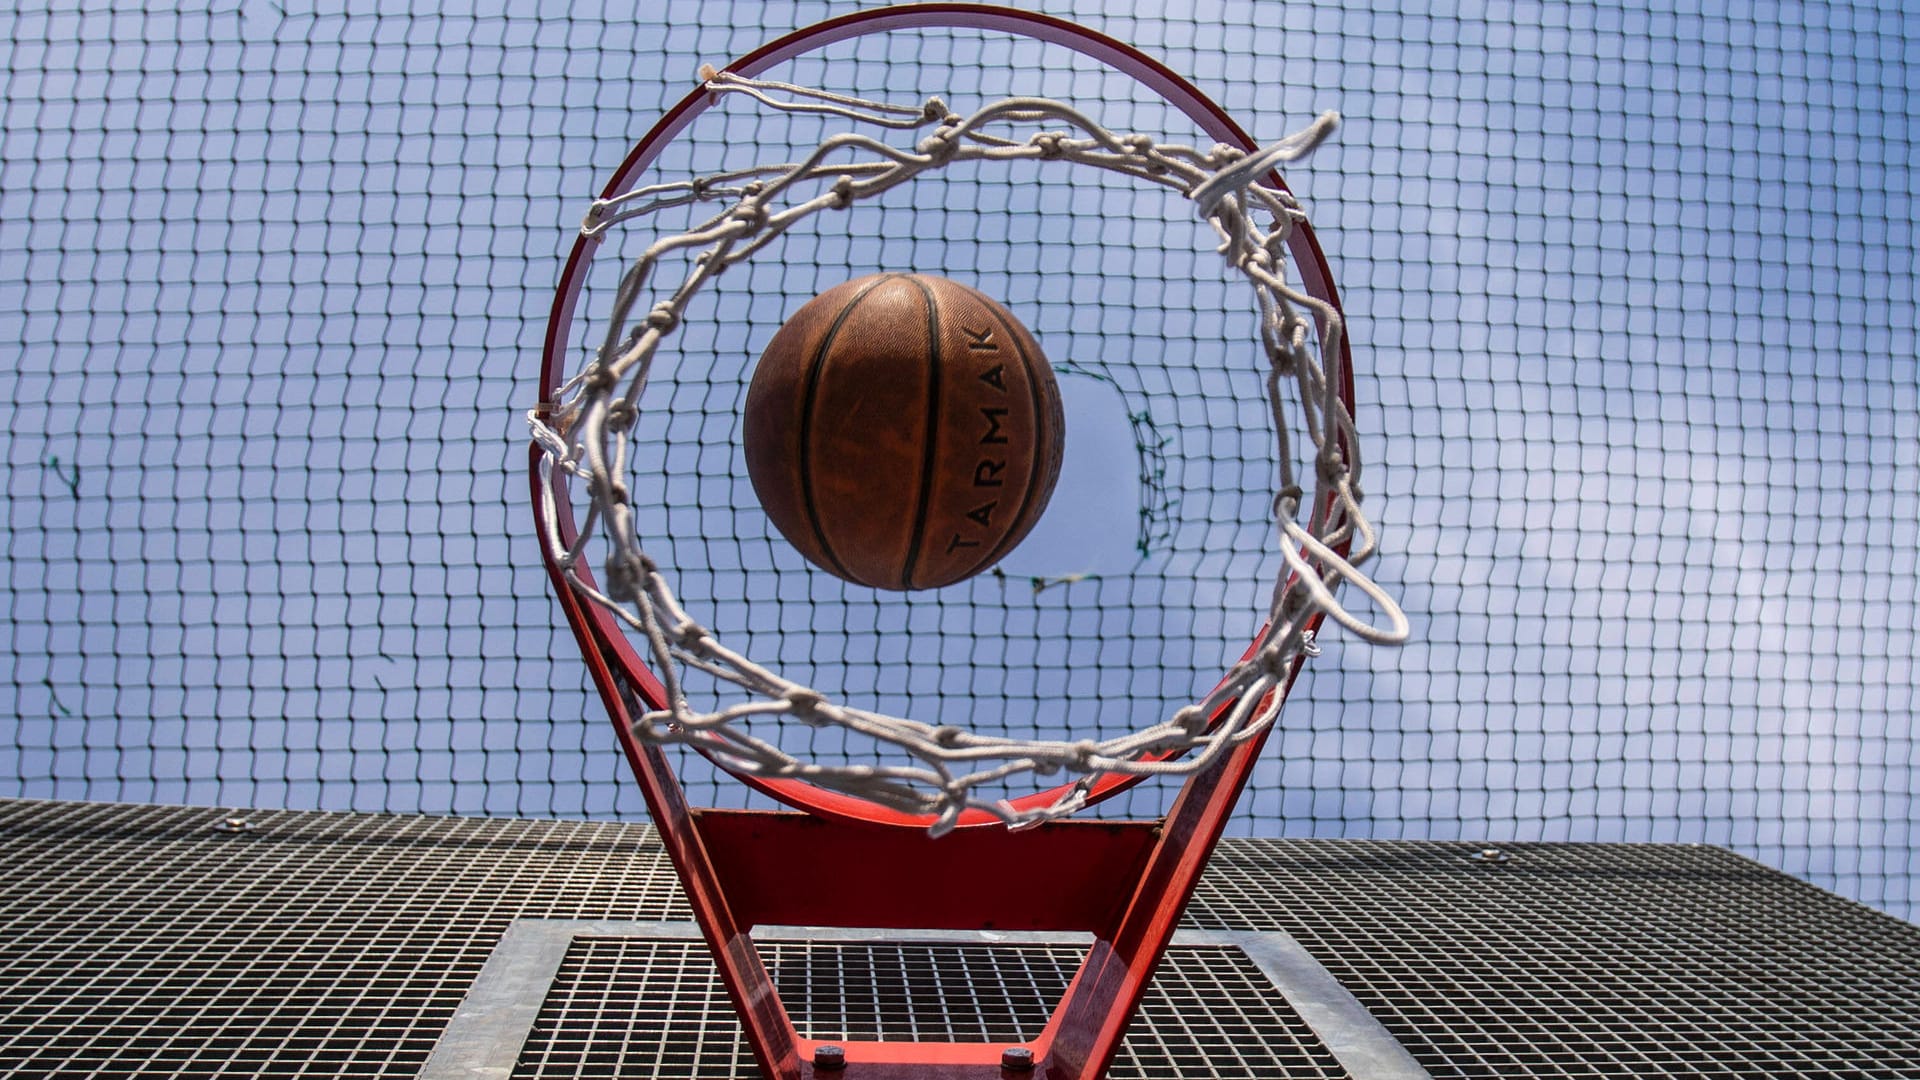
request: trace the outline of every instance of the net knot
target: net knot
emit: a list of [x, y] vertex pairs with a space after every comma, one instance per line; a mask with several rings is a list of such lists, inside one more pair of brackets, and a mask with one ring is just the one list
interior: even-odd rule
[[768, 212], [765, 206], [755, 201], [745, 201], [734, 208], [729, 215], [732, 219], [745, 225], [749, 232], [757, 232], [763, 228], [768, 217]]
[[630, 431], [638, 419], [638, 410], [630, 400], [620, 399], [609, 406], [604, 422], [610, 430], [621, 432]]
[[1288, 650], [1277, 644], [1260, 650], [1255, 657], [1255, 665], [1261, 672], [1278, 680], [1285, 680], [1293, 659]]
[[1121, 141], [1126, 152], [1131, 156], [1144, 160], [1147, 172], [1151, 175], [1164, 175], [1168, 171], [1165, 162], [1157, 155], [1158, 145], [1153, 138], [1144, 134], [1135, 133], [1125, 136]]
[[1092, 739], [1082, 739], [1071, 744], [1067, 756], [1069, 766], [1079, 772], [1091, 772], [1095, 769], [1094, 760], [1099, 754], [1099, 746]]
[[943, 164], [951, 160], [959, 147], [954, 128], [942, 127], [919, 142], [915, 148], [918, 153], [927, 157], [935, 164]]
[[[608, 506], [623, 506], [629, 503], [629, 489], [620, 479], [595, 476], [590, 483], [590, 490], [596, 500]], [[640, 552], [643, 558], [645, 552]]]
[[1291, 519], [1297, 511], [1304, 494], [1303, 489], [1297, 484], [1287, 484], [1277, 491], [1273, 501], [1276, 516], [1282, 516]]
[[1038, 149], [1042, 158], [1046, 160], [1058, 160], [1065, 156], [1068, 137], [1065, 132], [1043, 132], [1033, 136], [1030, 141], [1033, 146]]
[[847, 209], [854, 200], [854, 178], [849, 175], [841, 175], [830, 188], [831, 204], [834, 209]]
[[790, 707], [793, 716], [804, 721], [809, 721], [825, 702], [824, 694], [806, 687], [797, 686], [787, 689], [781, 696]]
[[637, 551], [618, 557], [619, 561], [609, 560], [610, 574], [624, 572], [638, 580], [657, 573], [658, 569], [657, 563], [643, 551]]
[[679, 314], [670, 302], [661, 302], [651, 310], [645, 320], [646, 326], [664, 335], [675, 329], [679, 322]]
[[640, 553], [617, 553], [607, 558], [608, 579], [607, 593], [616, 599], [630, 602], [639, 600], [642, 590], [641, 584], [656, 568], [651, 559]]
[[1334, 487], [1348, 475], [1348, 469], [1345, 457], [1338, 447], [1329, 442], [1317, 457], [1316, 468], [1320, 482], [1328, 488]]
[[1177, 711], [1172, 718], [1172, 722], [1184, 731], [1188, 738], [1198, 738], [1205, 735], [1209, 723], [1204, 710], [1195, 705], [1188, 705]]
[[580, 380], [583, 387], [595, 393], [609, 393], [618, 388], [619, 375], [607, 365], [595, 360], [583, 370]]

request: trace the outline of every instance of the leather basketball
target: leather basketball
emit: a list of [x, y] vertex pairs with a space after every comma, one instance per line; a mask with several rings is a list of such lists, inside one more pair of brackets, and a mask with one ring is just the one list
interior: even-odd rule
[[1031, 529], [1050, 499], [1060, 468], [1065, 428], [1061, 400], [1051, 369], [1033, 338], [1004, 307], [971, 288], [928, 274], [879, 274], [840, 284], [807, 302], [777, 331], [754, 369], [744, 416], [744, 453], [753, 489], [776, 528], [809, 562], [848, 581], [893, 591], [936, 588], [961, 581], [999, 562]]

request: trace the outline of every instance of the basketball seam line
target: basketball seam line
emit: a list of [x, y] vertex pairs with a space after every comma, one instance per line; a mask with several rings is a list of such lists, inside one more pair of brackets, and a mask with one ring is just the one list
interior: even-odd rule
[[902, 588], [909, 591], [914, 588], [914, 575], [924, 538], [939, 447], [939, 422], [941, 368], [939, 306], [933, 290], [916, 275], [898, 275], [919, 290], [926, 306], [929, 361], [926, 430], [922, 439], [923, 454], [919, 489], [910, 537], [901, 577]]
[[860, 581], [841, 560], [826, 534], [816, 503], [813, 487], [811, 461], [814, 451], [811, 441], [811, 432], [814, 409], [826, 356], [841, 329], [861, 300], [875, 288], [898, 275], [889, 275], [864, 287], [841, 309], [808, 360], [806, 385], [802, 405], [799, 436], [800, 448], [799, 461], [802, 500], [808, 520], [822, 553], [840, 576], [850, 581]]

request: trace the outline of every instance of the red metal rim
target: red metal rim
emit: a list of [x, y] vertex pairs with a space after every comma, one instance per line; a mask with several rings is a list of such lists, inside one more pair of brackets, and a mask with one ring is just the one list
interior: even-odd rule
[[[992, 30], [1029, 37], [1066, 47], [1114, 67], [1156, 91], [1216, 140], [1254, 153], [1259, 147], [1237, 122], [1185, 78], [1126, 43], [1052, 16], [990, 5], [966, 3], [920, 3], [851, 13], [790, 33], [731, 62], [724, 70], [749, 77], [802, 54], [839, 41], [900, 29], [941, 28]], [[926, 828], [934, 816], [905, 814], [803, 781], [758, 777], [726, 770], [743, 783], [797, 809], [828, 818], [865, 823]], [[565, 357], [580, 291], [599, 238], [577, 237], [561, 275], [545, 335], [539, 384], [541, 405], [546, 407], [566, 374]], [[631, 190], [666, 145], [712, 104], [715, 96], [698, 87], [669, 109], [630, 151], [604, 189], [601, 198], [612, 198]], [[575, 625], [638, 694], [648, 697], [660, 694], [660, 683], [606, 610], [585, 604], [568, 606], [569, 616], [587, 619], [587, 626]], [[1343, 313], [1329, 266], [1311, 227], [1303, 223], [1291, 233], [1289, 249], [1305, 290]], [[578, 533], [565, 495], [552, 501], [559, 518], [556, 531], [538, 530], [549, 566]], [[1106, 773], [1097, 778], [1086, 796], [1089, 804], [1109, 798], [1145, 780], [1145, 776]], [[1017, 811], [1048, 806], [1073, 788], [1070, 783], [1009, 800]], [[1349, 339], [1342, 335], [1339, 394], [1350, 412], [1355, 400]], [[535, 491], [543, 484], [565, 488], [566, 478], [535, 465]], [[968, 811], [959, 820], [960, 827], [996, 824], [998, 820], [982, 811]], [[1288, 190], [1277, 173], [1268, 173], [1267, 182], [1280, 190]], [[1317, 629], [1323, 616], [1315, 615], [1309, 626]], [[588, 570], [579, 568], [580, 577], [591, 580]]]

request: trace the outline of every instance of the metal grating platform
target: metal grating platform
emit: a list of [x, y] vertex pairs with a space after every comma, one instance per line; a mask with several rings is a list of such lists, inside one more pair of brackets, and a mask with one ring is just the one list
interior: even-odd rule
[[640, 827], [582, 823], [484, 822], [378, 815], [255, 812], [238, 815], [202, 808], [0, 801], [0, 1054], [0, 1076], [415, 1075], [505, 928], [516, 918], [618, 914], [622, 917], [691, 918], [676, 896], [672, 873]]
[[[584, 937], [570, 948], [512, 1073], [513, 1077], [745, 1077], [754, 1075], [755, 1065], [736, 1023], [723, 986], [701, 941]], [[636, 1041], [631, 1035], [637, 1029], [655, 1032], [654, 1037]]]
[[1404, 842], [1248, 841], [1223, 846], [1202, 885], [1189, 921], [1204, 927], [1284, 930], [1299, 940], [1437, 1077], [1475, 1077], [1495, 1073], [1538, 1077], [1667, 1076], [1920, 1077], [1920, 929], [1706, 845], [1502, 845], [1491, 859], [1471, 845]]
[[[884, 1038], [971, 1042], [1016, 1042], [1037, 1036], [1083, 953], [1065, 944], [837, 943], [807, 945], [774, 942], [761, 949], [799, 1029], [808, 1037], [833, 1040]], [[721, 1078], [753, 1075], [753, 1061], [731, 1020], [724, 991], [699, 941], [633, 937], [584, 936], [573, 939], [511, 1074], [515, 1078], [619, 1076]], [[1176, 945], [1143, 1006], [1143, 1020], [1108, 1074], [1115, 1080], [1182, 1075], [1345, 1079], [1349, 1074], [1245, 954], [1226, 945]], [[660, 1034], [636, 1040], [635, 1026]]]
[[1071, 945], [886, 942], [811, 944], [776, 941], [760, 947], [769, 972], [800, 1033], [807, 1038], [834, 1040], [948, 1041], [978, 1043], [1019, 1043], [1039, 1036], [1054, 1002], [1062, 996], [1085, 950]]
[[[1431, 1075], [1920, 1077], [1920, 930], [1713, 848], [1678, 846], [1520, 845], [1483, 860], [1466, 844], [1239, 840], [1222, 846], [1113, 1076], [1251, 1077], [1340, 1075], [1335, 1064], [1228, 937], [1284, 931], [1345, 986]], [[683, 924], [689, 917], [651, 832], [637, 826], [0, 801], [0, 1074], [12, 1076], [417, 1076], [508, 929], [542, 919]], [[566, 948], [516, 1075], [751, 1076], [730, 1012], [698, 942], [601, 935]], [[995, 1038], [1020, 1027], [1072, 960], [1059, 946], [900, 948], [838, 942], [770, 947], [784, 991], [815, 1032], [864, 1023], [922, 1023], [936, 1000], [946, 1022]], [[981, 977], [984, 962], [1023, 990], [998, 1004], [925, 988]], [[866, 998], [837, 1015], [838, 986], [862, 986]]]

